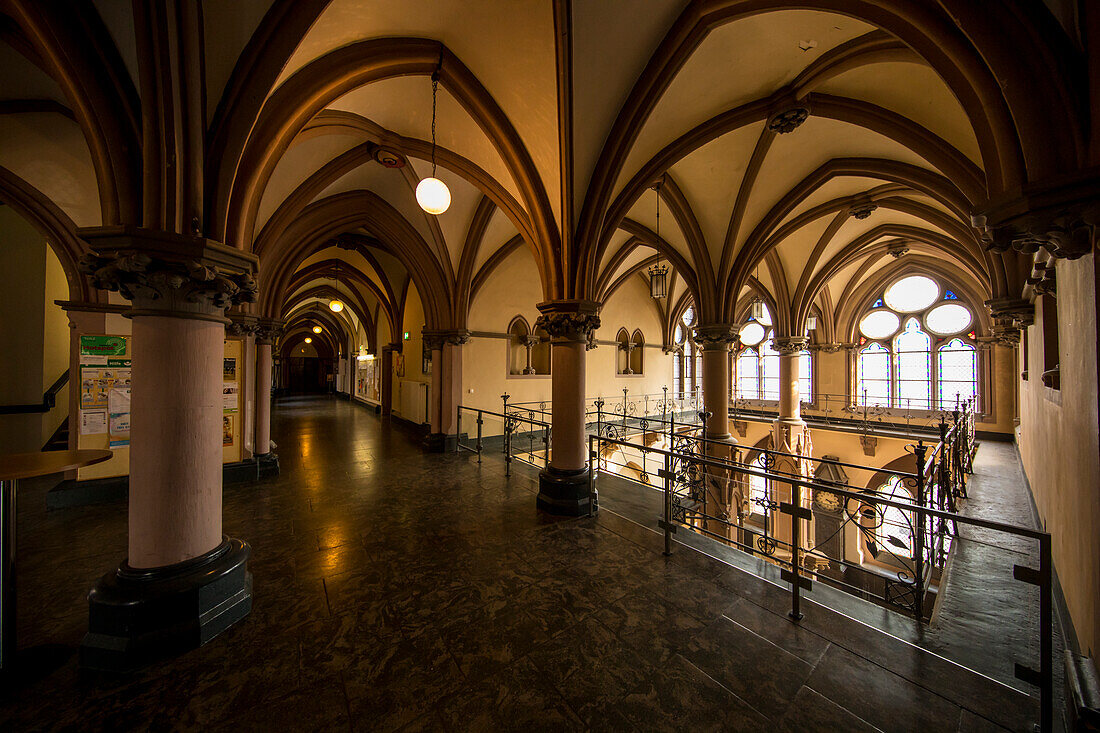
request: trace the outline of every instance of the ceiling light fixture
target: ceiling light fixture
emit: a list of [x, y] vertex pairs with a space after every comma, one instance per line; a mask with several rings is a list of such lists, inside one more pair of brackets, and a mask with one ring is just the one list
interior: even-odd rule
[[[330, 301], [329, 307], [332, 312], [339, 313], [344, 309], [344, 305], [338, 297]], [[340, 295], [339, 282], [339, 270], [340, 268], [339, 261], [337, 261], [335, 279], [337, 296]]]
[[[657, 249], [657, 263], [649, 268], [651, 295], [654, 299], [661, 299], [667, 297], [667, 275], [669, 267], [661, 263], [660, 254], [660, 249]], [[656, 236], [659, 244], [660, 240], [660, 189], [662, 180], [658, 180], [654, 188], [656, 195]]]
[[306, 337], [303, 341], [307, 344], [311, 344], [312, 342], [312, 338], [310, 337]]
[[432, 88], [432, 104], [431, 153], [432, 173], [431, 177], [422, 179], [416, 187], [415, 196], [420, 207], [426, 212], [433, 215], [439, 215], [447, 211], [451, 202], [451, 195], [446, 184], [436, 177], [436, 128], [437, 94], [438, 85], [443, 59], [443, 50], [441, 45], [438, 64], [431, 76]]
[[313, 326], [312, 330], [314, 334], [319, 334], [322, 332], [322, 328], [319, 326]]

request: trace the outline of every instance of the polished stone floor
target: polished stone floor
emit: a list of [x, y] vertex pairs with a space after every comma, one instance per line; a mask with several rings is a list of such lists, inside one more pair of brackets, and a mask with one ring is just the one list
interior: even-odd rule
[[125, 505], [44, 511], [46, 485], [27, 485], [20, 505], [20, 642], [29, 665], [57, 662], [48, 674], [27, 673], [5, 690], [0, 725], [2, 730], [487, 730], [514, 729], [852, 731], [977, 731], [1028, 728], [1029, 701], [1009, 690], [845, 616], [811, 605], [801, 626], [786, 619], [787, 591], [683, 546], [667, 559], [657, 534], [606, 509], [596, 519], [550, 520], [534, 511], [535, 476], [521, 469], [506, 480], [501, 460], [487, 458], [480, 466], [469, 456], [424, 454], [408, 433], [358, 406], [323, 398], [295, 398], [278, 403], [273, 428], [284, 470], [278, 479], [225, 489], [225, 532], [253, 545], [254, 609], [251, 616], [204, 647], [130, 677], [81, 676], [74, 651], [86, 627], [86, 590], [125, 554]]

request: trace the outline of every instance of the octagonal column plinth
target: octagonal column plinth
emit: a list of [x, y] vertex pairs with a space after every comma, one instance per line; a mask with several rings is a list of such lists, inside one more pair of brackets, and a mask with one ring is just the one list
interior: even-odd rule
[[542, 314], [536, 322], [536, 328], [544, 328], [551, 338], [552, 434], [551, 454], [548, 465], [540, 474], [540, 485], [537, 503], [539, 509], [557, 515], [577, 516], [588, 513], [590, 501], [588, 494], [587, 439], [585, 432], [585, 391], [586, 347], [589, 336], [600, 324], [597, 303], [583, 300], [564, 300], [541, 303], [537, 306]]
[[132, 302], [131, 436], [130, 457], [128, 557], [115, 570], [103, 576], [89, 594], [89, 630], [82, 644], [81, 657], [84, 667], [112, 670], [138, 669], [156, 658], [200, 645], [247, 614], [251, 607], [251, 576], [247, 568], [249, 545], [222, 535], [222, 372], [227, 306], [255, 300], [255, 257], [215, 243], [167, 233], [118, 227], [84, 233], [98, 254], [86, 256], [81, 266], [98, 288], [117, 291]]

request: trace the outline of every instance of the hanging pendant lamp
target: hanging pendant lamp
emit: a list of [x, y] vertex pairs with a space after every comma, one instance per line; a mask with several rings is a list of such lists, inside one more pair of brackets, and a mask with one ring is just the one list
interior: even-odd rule
[[[336, 313], [340, 312], [345, 308], [343, 303], [338, 297], [330, 301], [329, 306], [330, 310]], [[339, 262], [337, 262], [336, 269], [336, 278], [335, 276], [337, 294], [339, 297], [340, 292], [339, 287]]]
[[[667, 297], [667, 275], [669, 268], [667, 265], [662, 264], [660, 257], [660, 251], [658, 248], [657, 263], [649, 268], [651, 295], [654, 299], [661, 299]], [[660, 191], [661, 181], [658, 181], [654, 189], [656, 193], [656, 235], [658, 240], [660, 240]]]
[[439, 215], [447, 211], [451, 202], [451, 195], [445, 183], [436, 177], [436, 119], [438, 82], [442, 64], [442, 50], [441, 48], [439, 61], [436, 69], [431, 76], [432, 86], [432, 104], [431, 153], [432, 173], [431, 177], [425, 178], [418, 183], [415, 193], [416, 199], [420, 207], [426, 212], [433, 215]]

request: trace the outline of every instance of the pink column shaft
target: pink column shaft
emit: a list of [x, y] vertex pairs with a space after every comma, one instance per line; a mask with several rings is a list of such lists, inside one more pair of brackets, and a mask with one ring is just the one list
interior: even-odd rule
[[583, 469], [585, 465], [586, 441], [584, 427], [584, 412], [586, 346], [584, 341], [576, 340], [555, 339], [551, 341], [552, 405], [552, 444], [550, 464], [555, 468], [570, 471]]
[[258, 455], [267, 455], [270, 451], [271, 386], [272, 378], [272, 344], [258, 342], [256, 346], [257, 351], [256, 398], [256, 424], [254, 452]]
[[439, 434], [441, 430], [441, 402], [443, 394], [443, 373], [445, 368], [443, 362], [443, 353], [441, 348], [431, 349], [432, 371], [430, 383], [431, 395], [429, 401], [429, 415], [430, 433]]
[[779, 411], [778, 417], [783, 420], [794, 421], [801, 421], [800, 407], [799, 361], [800, 357], [797, 353], [792, 355], [780, 354], [779, 359], [779, 376], [780, 380]]
[[707, 438], [724, 438], [730, 436], [728, 419], [729, 397], [729, 352], [723, 345], [721, 348], [704, 350], [702, 356], [702, 370], [703, 398], [705, 409], [712, 414], [707, 423]]
[[441, 392], [440, 396], [441, 420], [441, 432], [446, 435], [454, 435], [458, 432], [457, 419], [457, 408], [462, 400], [462, 346], [445, 342], [442, 348], [443, 369], [441, 376]]
[[222, 323], [209, 320], [142, 315], [133, 317], [133, 342], [129, 512], [129, 564], [143, 569], [173, 564], [201, 555], [222, 542], [222, 400], [221, 387], [225, 329]]

